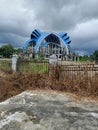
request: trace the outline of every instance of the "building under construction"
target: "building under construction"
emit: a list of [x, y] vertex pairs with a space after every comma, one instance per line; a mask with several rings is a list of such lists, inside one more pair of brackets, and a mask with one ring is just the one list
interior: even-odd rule
[[51, 32], [53, 33], [47, 32], [43, 32], [38, 29], [35, 29], [31, 34], [30, 38], [26, 41], [23, 47], [23, 51], [27, 57], [28, 56], [29, 56], [33, 58], [37, 57], [41, 54], [43, 54], [45, 59], [48, 59], [51, 55], [55, 54], [56, 55], [58, 59], [66, 60], [70, 60], [71, 58], [71, 52], [70, 45], [71, 41], [69, 37], [68, 35], [67, 37], [67, 33], [63, 32], [57, 33]]

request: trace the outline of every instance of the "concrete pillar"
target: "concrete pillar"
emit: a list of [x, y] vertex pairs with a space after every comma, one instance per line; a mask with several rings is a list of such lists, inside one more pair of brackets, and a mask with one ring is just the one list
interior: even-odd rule
[[38, 54], [37, 55], [36, 53], [35, 58], [38, 59]]
[[49, 59], [49, 67], [50, 67], [49, 71], [49, 75], [52, 76], [54, 71], [55, 71], [54, 67], [55, 69], [57, 65], [57, 60], [58, 62], [56, 55], [55, 56], [54, 54], [50, 56]]
[[66, 57], [66, 61], [70, 60], [69, 59], [67, 55], [64, 57]]
[[17, 71], [17, 67], [18, 55], [14, 54], [12, 57], [12, 69], [15, 73]]
[[76, 56], [74, 56], [74, 61], [76, 61]]
[[77, 60], [79, 63], [79, 57], [78, 55]]

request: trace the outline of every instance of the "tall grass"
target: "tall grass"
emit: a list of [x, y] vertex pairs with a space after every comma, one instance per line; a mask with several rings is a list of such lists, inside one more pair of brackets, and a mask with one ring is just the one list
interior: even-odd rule
[[37, 73], [35, 72], [43, 74], [44, 73], [48, 73], [48, 68], [49, 70], [48, 65], [47, 61], [46, 63], [44, 62], [43, 62], [20, 62], [22, 63], [18, 63], [18, 72], [32, 72]]
[[11, 69], [11, 61], [7, 60], [0, 60], [0, 70], [10, 71]]

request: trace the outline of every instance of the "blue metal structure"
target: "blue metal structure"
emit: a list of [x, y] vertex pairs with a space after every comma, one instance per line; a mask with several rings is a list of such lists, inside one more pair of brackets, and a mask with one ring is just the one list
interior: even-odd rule
[[66, 51], [68, 55], [68, 47], [71, 41], [69, 37], [68, 35], [67, 37], [67, 33], [63, 32], [57, 34], [57, 33], [42, 32], [38, 29], [35, 29], [31, 34], [31, 36], [25, 43], [23, 47], [23, 51], [26, 52], [27, 48], [28, 47], [30, 43], [34, 41], [36, 43], [35, 48], [35, 53], [38, 53], [40, 45], [41, 46], [46, 46], [50, 43], [55, 43], [62, 47], [66, 47]]

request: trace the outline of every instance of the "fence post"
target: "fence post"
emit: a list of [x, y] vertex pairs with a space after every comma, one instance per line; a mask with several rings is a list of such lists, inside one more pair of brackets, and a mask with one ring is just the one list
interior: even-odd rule
[[17, 67], [18, 55], [14, 54], [12, 57], [12, 68], [13, 72], [16, 72], [17, 71]]
[[51, 55], [49, 58], [49, 75], [53, 74], [53, 70], [56, 68], [57, 64], [57, 56], [55, 55]]

